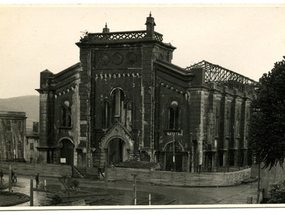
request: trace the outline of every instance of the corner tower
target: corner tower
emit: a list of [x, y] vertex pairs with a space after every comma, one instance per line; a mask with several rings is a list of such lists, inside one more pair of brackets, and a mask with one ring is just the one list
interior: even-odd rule
[[[171, 63], [172, 58], [172, 54], [175, 48], [169, 44], [163, 43], [163, 35], [154, 31], [155, 22], [151, 14], [146, 19], [146, 31], [110, 32], [106, 24], [102, 33], [87, 33], [77, 44], [80, 49], [80, 59], [83, 70], [81, 76], [81, 83], [79, 87], [80, 101], [80, 129], [81, 141], [86, 143], [87, 151], [90, 155], [90, 161], [93, 157], [94, 165], [99, 166], [114, 161], [122, 161], [136, 159], [144, 159], [150, 161], [154, 160], [154, 151], [155, 127], [154, 123], [155, 101], [155, 76], [154, 61], [157, 59]], [[119, 151], [115, 158], [110, 155], [116, 151]]]

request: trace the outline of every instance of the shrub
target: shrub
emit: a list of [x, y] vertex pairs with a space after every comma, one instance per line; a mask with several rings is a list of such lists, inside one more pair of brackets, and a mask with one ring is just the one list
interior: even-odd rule
[[75, 179], [73, 179], [73, 187], [76, 189], [80, 188], [79, 187], [79, 181]]
[[10, 186], [7, 184], [1, 184], [0, 182], [0, 190], [4, 190], [8, 188]]
[[62, 201], [63, 201], [61, 196], [57, 194], [56, 194], [54, 195], [53, 195], [51, 199], [51, 203], [52, 205], [56, 205], [62, 203]]
[[269, 203], [285, 203], [285, 180], [281, 180], [279, 181], [274, 183], [269, 185], [269, 186], [268, 190], [271, 197], [268, 202]]

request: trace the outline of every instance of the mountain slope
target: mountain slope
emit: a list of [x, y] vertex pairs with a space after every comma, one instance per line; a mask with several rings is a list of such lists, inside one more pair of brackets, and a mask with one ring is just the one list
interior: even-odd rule
[[34, 122], [38, 122], [39, 120], [39, 96], [35, 95], [30, 95], [32, 96], [25, 96], [9, 98], [4, 99], [0, 99], [0, 111], [13, 111], [26, 112], [27, 122], [27, 127], [32, 127], [32, 123]]

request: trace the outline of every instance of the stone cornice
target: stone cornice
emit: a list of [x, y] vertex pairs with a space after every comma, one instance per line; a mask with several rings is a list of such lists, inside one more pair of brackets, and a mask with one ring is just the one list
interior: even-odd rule
[[181, 90], [176, 87], [177, 86], [172, 86], [172, 85], [167, 83], [161, 82], [160, 85], [161, 86], [171, 90], [177, 93], [184, 94], [185, 94], [184, 90]]
[[65, 88], [56, 90], [54, 94], [54, 97], [57, 98], [61, 96], [66, 94], [67, 93], [71, 91], [75, 91], [78, 86], [77, 84], [74, 84]]

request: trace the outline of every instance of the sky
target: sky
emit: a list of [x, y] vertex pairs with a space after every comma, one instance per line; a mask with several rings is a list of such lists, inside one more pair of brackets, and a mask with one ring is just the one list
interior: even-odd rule
[[55, 74], [79, 62], [79, 49], [75, 43], [79, 41], [84, 32], [101, 33], [106, 22], [111, 32], [122, 31], [145, 30], [146, 17], [149, 16], [150, 10], [155, 20], [155, 31], [163, 34], [163, 42], [170, 43], [178, 49], [174, 50], [172, 63], [183, 68], [204, 60], [208, 61], [243, 75], [251, 79], [258, 81], [262, 74], [271, 70], [277, 61], [281, 61], [285, 53], [285, 4], [259, 5], [187, 5], [183, 4], [173, 5], [169, 4], [135, 5], [104, 5], [79, 4], [75, 5], [0, 5], [0, 36], [1, 40], [0, 49], [0, 98], [7, 98], [28, 95], [39, 95], [35, 89], [39, 88], [40, 72], [47, 69]]

